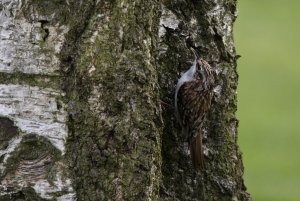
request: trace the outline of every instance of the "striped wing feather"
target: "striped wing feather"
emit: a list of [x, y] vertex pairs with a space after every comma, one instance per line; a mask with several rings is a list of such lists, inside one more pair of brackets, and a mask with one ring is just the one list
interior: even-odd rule
[[178, 111], [181, 118], [183, 129], [187, 133], [193, 164], [196, 168], [201, 169], [203, 166], [203, 156], [202, 137], [202, 133], [201, 126], [205, 117], [205, 115], [209, 108], [211, 103], [212, 95], [210, 90], [204, 89], [203, 85], [202, 80], [192, 80], [183, 84], [179, 90], [178, 95]]

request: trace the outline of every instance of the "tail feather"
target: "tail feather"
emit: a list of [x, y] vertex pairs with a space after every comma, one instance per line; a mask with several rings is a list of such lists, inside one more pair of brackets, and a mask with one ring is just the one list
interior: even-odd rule
[[202, 139], [202, 135], [200, 134], [198, 134], [193, 140], [190, 145], [190, 149], [192, 161], [193, 165], [195, 169], [203, 169], [204, 167], [204, 157], [203, 152]]

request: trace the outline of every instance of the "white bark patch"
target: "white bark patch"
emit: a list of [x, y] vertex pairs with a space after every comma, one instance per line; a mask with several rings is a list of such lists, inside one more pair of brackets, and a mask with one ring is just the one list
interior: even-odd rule
[[164, 6], [163, 5], [162, 14], [160, 20], [159, 36], [160, 38], [164, 36], [166, 32], [164, 26], [175, 30], [176, 29], [178, 28], [178, 25], [180, 21], [177, 18], [175, 14]]
[[[0, 157], [4, 157], [0, 165], [0, 169], [2, 176], [0, 187], [0, 195], [5, 195], [20, 191], [26, 187], [33, 187], [40, 197], [47, 199], [54, 199], [60, 201], [67, 201], [76, 200], [75, 192], [71, 185], [71, 181], [67, 175], [67, 169], [61, 161], [55, 161], [51, 154], [47, 154], [34, 160], [25, 160], [15, 161], [14, 168], [8, 168], [12, 161], [10, 157], [19, 152], [26, 135], [35, 135], [42, 136], [50, 141], [53, 146], [60, 150], [63, 156], [65, 149], [65, 142], [68, 134], [66, 123], [67, 117], [66, 106], [60, 99], [64, 96], [63, 92], [49, 88], [44, 88], [34, 87], [26, 85], [0, 84], [0, 117], [9, 118], [18, 129], [18, 135], [9, 140], [8, 146], [0, 150]], [[17, 73], [49, 75], [56, 75], [58, 70], [60, 70], [60, 61], [58, 56], [65, 41], [65, 34], [69, 31], [69, 27], [58, 24], [54, 25], [50, 23], [54, 15], [48, 16], [42, 16], [33, 9], [30, 10], [32, 21], [28, 21], [23, 15], [22, 9], [24, 6], [24, 1], [18, 0], [0, 0], [0, 72], [11, 74]], [[49, 181], [47, 168], [51, 165], [54, 167], [51, 171], [51, 181]]]
[[4, 150], [0, 150], [0, 156], [1, 158], [4, 154], [4, 157], [2, 163], [0, 163], [0, 168], [1, 174], [3, 173], [4, 169], [4, 164], [5, 164], [7, 160], [10, 155], [20, 143], [22, 138], [18, 136], [14, 138], [9, 141], [9, 146]]
[[[220, 6], [220, 2], [216, 2], [216, 6], [211, 9], [211, 10], [207, 12], [207, 19], [210, 21], [216, 21], [218, 25], [216, 28], [221, 31], [215, 34], [219, 34], [222, 38], [223, 43], [226, 45], [226, 49], [231, 53], [234, 53], [234, 46], [232, 38], [232, 29], [233, 23], [231, 13], [226, 12], [226, 10], [224, 6]], [[235, 17], [237, 14], [238, 13], [234, 13]]]
[[147, 189], [146, 194], [148, 199], [146, 200], [150, 201], [152, 200], [153, 194], [153, 189], [156, 184], [155, 182], [157, 182], [157, 178], [156, 178], [158, 173], [157, 169], [158, 169], [156, 165], [155, 164], [155, 158], [156, 157], [152, 156], [152, 164], [150, 173], [151, 177], [149, 178], [152, 178], [150, 182], [150, 184], [151, 185], [147, 186]]
[[63, 176], [61, 171], [58, 171], [56, 176], [56, 180], [52, 183], [55, 185], [50, 184], [47, 180], [39, 180], [33, 187], [35, 190], [42, 198], [49, 199], [53, 198], [54, 197], [50, 194], [52, 193], [61, 192], [61, 191], [65, 191], [70, 192], [66, 194], [57, 198], [57, 200], [66, 201], [71, 201], [75, 200], [75, 194], [71, 185], [71, 180], [69, 179], [63, 179], [64, 176]]
[[[55, 164], [57, 171], [54, 180], [50, 183], [45, 177], [45, 172], [40, 172], [36, 173], [36, 168], [33, 167], [33, 172], [28, 172], [32, 164], [41, 168], [42, 168], [44, 160], [41, 160], [40, 164], [35, 164], [33, 162], [22, 164], [22, 160], [17, 170], [12, 174], [7, 175], [2, 181], [0, 186], [2, 190], [0, 193], [0, 195], [5, 195], [8, 187], [13, 186], [14, 190], [18, 191], [25, 187], [31, 186], [41, 198], [52, 200], [53, 198], [53, 194], [58, 193], [64, 191], [65, 194], [55, 198], [59, 201], [71, 201], [76, 200], [75, 192], [71, 184], [71, 180], [64, 175], [64, 165], [59, 162]], [[38, 178], [34, 183], [32, 182]]]
[[[67, 115], [64, 103], [56, 99], [65, 95], [62, 92], [47, 88], [42, 89], [37, 87], [18, 85], [6, 85], [0, 84], [0, 116], [6, 117], [12, 120], [16, 126], [20, 129], [21, 133], [19, 136], [10, 140], [9, 145], [6, 149], [0, 151], [1, 156], [6, 154], [0, 167], [2, 173], [3, 172], [7, 159], [20, 143], [22, 137], [28, 134], [33, 134], [42, 136], [50, 140], [53, 145], [63, 153], [65, 149], [65, 140], [67, 136], [66, 117]], [[57, 198], [57, 200], [65, 200], [67, 201], [76, 200], [74, 191], [71, 186], [71, 180], [63, 174], [63, 164], [57, 162], [57, 171], [52, 185], [44, 176], [47, 173], [40, 171], [38, 175], [36, 168], [42, 168], [43, 166], [39, 160], [35, 165], [34, 172], [30, 172], [31, 168], [27, 165], [33, 165], [33, 162], [20, 162], [17, 171], [5, 177], [2, 181], [0, 185], [4, 192], [0, 192], [3, 195], [7, 186], [13, 185], [15, 189], [21, 190], [23, 187], [32, 186], [35, 190], [42, 198], [49, 199], [53, 198], [53, 193], [64, 191], [68, 193]], [[45, 161], [50, 160], [49, 158], [44, 158]], [[36, 181], [33, 185], [30, 183]]]
[[0, 4], [2, 8], [0, 15], [0, 72], [4, 72], [8, 73], [19, 72], [31, 74], [52, 74], [59, 69], [59, 60], [56, 55], [61, 49], [64, 39], [65, 32], [68, 32], [68, 28], [64, 26], [52, 26], [46, 27], [50, 34], [46, 37], [47, 34], [42, 26], [41, 22], [33, 22], [31, 23], [20, 17], [16, 18], [16, 15], [20, 15], [18, 12], [21, 5], [21, 1], [15, 0], [3, 0]]
[[[43, 89], [36, 87], [17, 85], [6, 85], [0, 84], [0, 115], [8, 118], [15, 122], [15, 124], [24, 134], [34, 134], [46, 137], [50, 140], [53, 145], [63, 153], [65, 149], [64, 145], [67, 135], [66, 118], [67, 114], [65, 110], [65, 105], [60, 100], [58, 104], [56, 99], [64, 95], [63, 93], [49, 88]], [[57, 104], [61, 106], [59, 108]]]

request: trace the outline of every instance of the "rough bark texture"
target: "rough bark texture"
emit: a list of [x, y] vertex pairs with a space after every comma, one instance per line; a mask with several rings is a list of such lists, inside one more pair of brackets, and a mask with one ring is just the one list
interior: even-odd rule
[[162, 11], [161, 24], [166, 28], [161, 28], [160, 33], [159, 76], [160, 74], [161, 97], [164, 102], [174, 105], [174, 85], [180, 74], [188, 69], [193, 59], [193, 55], [187, 48], [185, 38], [190, 37], [203, 58], [209, 62], [217, 74], [216, 79], [217, 85], [214, 90], [215, 94], [211, 110], [204, 129], [205, 134], [204, 139], [205, 171], [195, 172], [191, 164], [186, 137], [182, 136], [174, 117], [172, 106], [163, 107], [164, 130], [162, 140], [162, 181], [160, 195], [161, 200], [214, 200], [219, 201], [224, 200], [251, 200], [242, 180], [243, 168], [241, 156], [237, 143], [237, 126], [238, 122], [235, 116], [236, 108], [236, 92], [238, 75], [236, 69], [236, 61], [237, 57], [234, 49], [232, 28], [236, 15], [236, 0], [223, 0], [207, 1], [165, 1]]
[[[236, 14], [235, 0], [195, 1], [172, 1], [142, 0], [135, 1], [117, 0], [113, 1], [81, 0], [1, 0], [0, 5], [0, 166], [1, 173], [0, 200], [250, 200], [242, 180], [243, 169], [241, 156], [237, 146], [236, 93], [237, 76], [236, 67], [236, 56], [233, 44], [232, 27]], [[193, 42], [204, 58], [211, 63], [217, 74], [216, 96], [205, 129], [205, 140], [206, 170], [199, 172], [194, 171], [187, 149], [186, 139], [182, 136], [174, 117], [173, 102], [175, 84], [180, 74], [189, 68], [193, 58], [185, 43], [187, 35], [191, 37]]]

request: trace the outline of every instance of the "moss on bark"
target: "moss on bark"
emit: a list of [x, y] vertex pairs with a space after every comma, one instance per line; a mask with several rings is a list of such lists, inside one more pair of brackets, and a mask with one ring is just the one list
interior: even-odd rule
[[78, 24], [74, 25], [74, 32], [72, 26], [62, 53], [62, 60], [65, 61], [62, 68], [66, 77], [64, 88], [67, 94], [70, 115], [69, 120], [70, 135], [67, 142], [69, 163], [74, 172], [73, 176], [75, 189], [79, 200], [158, 200], [160, 173], [160, 143], [161, 127], [160, 108], [158, 102], [158, 91], [156, 65], [155, 61], [156, 37], [158, 29], [158, 8], [159, 4], [155, 1], [136, 1], [132, 2], [118, 1], [104, 1], [90, 7], [83, 25], [79, 26], [82, 31], [78, 30]]
[[236, 16], [236, 1], [221, 1], [164, 1], [164, 13], [170, 13], [165, 18], [171, 17], [171, 13], [176, 16], [178, 22], [178, 26], [169, 27], [166, 22], [165, 33], [161, 38], [160, 46], [165, 49], [160, 55], [159, 59], [160, 73], [160, 86], [162, 86], [161, 95], [162, 99], [170, 105], [174, 105], [173, 98], [176, 81], [179, 74], [187, 70], [191, 64], [193, 56], [186, 46], [186, 39], [189, 37], [200, 53], [213, 67], [216, 73], [216, 78], [217, 84], [215, 90], [215, 95], [210, 113], [204, 126], [205, 134], [204, 138], [205, 152], [206, 157], [205, 162], [205, 170], [197, 172], [193, 169], [189, 155], [186, 154], [187, 147], [186, 138], [180, 134], [180, 130], [174, 118], [174, 111], [172, 107], [164, 107], [163, 114], [165, 125], [162, 144], [162, 150], [163, 164], [162, 169], [163, 179], [160, 194], [162, 200], [225, 200], [250, 200], [242, 179], [243, 169], [241, 154], [238, 148], [237, 141], [237, 119], [235, 118], [236, 106], [236, 91], [238, 75], [236, 69], [236, 55], [233, 43], [232, 27]]
[[[69, 30], [65, 36], [65, 41], [59, 56], [61, 68], [51, 76], [43, 75], [25, 75], [19, 72], [12, 75], [0, 73], [1, 82], [35, 85], [43, 87], [61, 88], [67, 95], [62, 98], [67, 106], [69, 117], [68, 123], [69, 133], [66, 145], [65, 159], [71, 173], [73, 185], [78, 200], [227, 200], [250, 200], [242, 180], [243, 168], [241, 155], [237, 145], [236, 94], [237, 81], [236, 62], [236, 54], [233, 44], [232, 28], [236, 15], [236, 0], [195, 1], [191, 0], [179, 1], [166, 1], [146, 0], [128, 1], [124, 0], [106, 1], [85, 0], [51, 1], [30, 0], [23, 2], [22, 13], [29, 22], [41, 22], [42, 38], [48, 38], [45, 24], [66, 26]], [[212, 109], [205, 125], [206, 167], [203, 172], [195, 172], [191, 164], [186, 145], [185, 137], [180, 135], [180, 131], [174, 117], [173, 100], [175, 85], [180, 73], [188, 69], [193, 57], [186, 46], [186, 37], [189, 36], [201, 54], [214, 68], [217, 74], [216, 79], [218, 83]], [[162, 27], [159, 23], [162, 11], [174, 15], [168, 21], [174, 25]], [[15, 196], [31, 197], [35, 201], [37, 195], [29, 189]], [[158, 35], [159, 28], [163, 29], [160, 39]], [[42, 50], [46, 44], [41, 43]]]

